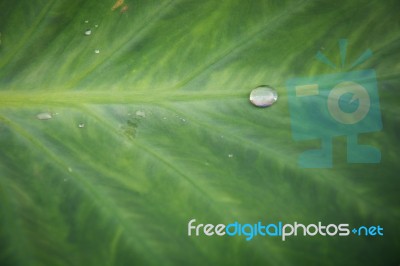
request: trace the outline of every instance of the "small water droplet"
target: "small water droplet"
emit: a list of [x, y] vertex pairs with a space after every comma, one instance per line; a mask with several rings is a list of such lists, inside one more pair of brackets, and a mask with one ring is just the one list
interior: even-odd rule
[[71, 167], [68, 167], [68, 171], [71, 172], [73, 171]]
[[86, 25], [88, 23], [90, 22], [87, 20], [85, 20]]
[[186, 121], [186, 120], [187, 119], [181, 118], [181, 120], [184, 124]]
[[121, 125], [121, 129], [124, 134], [129, 138], [131, 139], [135, 138], [137, 132], [138, 124], [138, 118], [134, 118], [132, 119], [128, 119], [126, 125]]
[[91, 35], [92, 32], [91, 29], [87, 29], [84, 33], [85, 36], [87, 36]]
[[100, 52], [99, 48], [98, 50], [97, 48], [94, 52], [97, 54], [101, 53]]
[[78, 126], [80, 128], [84, 128], [85, 126], [85, 124], [83, 123], [79, 123]]
[[250, 102], [254, 105], [258, 107], [266, 107], [270, 106], [276, 102], [278, 98], [278, 95], [275, 89], [271, 87], [266, 85], [262, 85], [252, 90], [250, 94]]
[[116, 2], [111, 9], [113, 11], [118, 8], [124, 4], [124, 0], [117, 0]]
[[168, 117], [163, 117], [163, 120], [166, 120], [167, 118]]
[[143, 111], [138, 110], [137, 112], [136, 110], [136, 114], [135, 112], [136, 116], [140, 117], [144, 117], [142, 118], [146, 117], [146, 113]]
[[125, 5], [121, 8], [120, 13], [122, 14], [128, 11], [129, 8], [128, 5]]
[[233, 154], [228, 154], [229, 159], [230, 158], [233, 158]]
[[40, 113], [36, 115], [37, 119], [42, 120], [47, 120], [52, 118], [52, 114], [47, 112], [43, 112], [45, 113]]
[[95, 26], [97, 29], [98, 25], [98, 24], [96, 24]]

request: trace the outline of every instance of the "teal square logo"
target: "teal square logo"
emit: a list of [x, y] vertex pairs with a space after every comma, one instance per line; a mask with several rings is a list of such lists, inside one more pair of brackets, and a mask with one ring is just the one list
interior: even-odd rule
[[[321, 149], [308, 150], [299, 155], [299, 166], [303, 168], [325, 168], [332, 167], [332, 138], [338, 136], [347, 136], [347, 163], [379, 163], [381, 159], [381, 154], [379, 150], [371, 146], [358, 144], [358, 134], [380, 131], [382, 127], [378, 90], [375, 71], [371, 69], [338, 73], [309, 77], [294, 78], [287, 81], [287, 88], [293, 140], [300, 141], [321, 139]], [[316, 57], [322, 58], [320, 52]], [[328, 61], [325, 56], [322, 61]], [[340, 44], [346, 43], [343, 39]], [[366, 58], [365, 53], [361, 56]]]

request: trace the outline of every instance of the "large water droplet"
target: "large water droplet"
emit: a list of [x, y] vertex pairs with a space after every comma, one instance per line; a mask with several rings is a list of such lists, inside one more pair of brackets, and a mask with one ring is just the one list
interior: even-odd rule
[[267, 107], [273, 104], [277, 101], [278, 97], [278, 95], [275, 89], [271, 87], [266, 85], [262, 85], [252, 90], [250, 94], [250, 102], [254, 105], [258, 107]]
[[91, 29], [87, 29], [84, 33], [85, 36], [87, 36], [91, 35], [92, 32]]
[[43, 112], [45, 113], [40, 113], [36, 115], [37, 119], [42, 120], [47, 120], [52, 118], [52, 114], [47, 112]]

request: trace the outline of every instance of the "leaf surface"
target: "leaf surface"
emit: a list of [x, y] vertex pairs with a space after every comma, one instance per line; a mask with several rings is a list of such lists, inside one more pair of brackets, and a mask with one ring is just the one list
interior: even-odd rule
[[[0, 1], [0, 265], [294, 265], [341, 265], [394, 265], [399, 263], [399, 185], [398, 172], [399, 120], [400, 26], [398, 1], [192, 1], [125, 1], [127, 12], [111, 11], [115, 1], [56, 1], [33, 0], [29, 1]], [[360, 135], [360, 142], [373, 145], [382, 151], [381, 164], [348, 164], [346, 160], [346, 141], [344, 137], [334, 138], [334, 166], [329, 169], [302, 169], [296, 164], [301, 151], [320, 145], [318, 141], [296, 142], [292, 138], [290, 116], [285, 82], [292, 77], [306, 77], [336, 72], [314, 59], [320, 49], [335, 63], [340, 63], [338, 41], [342, 38], [348, 38], [347, 61], [352, 62], [367, 49], [371, 49], [375, 55], [358, 67], [362, 69], [376, 69], [383, 125], [383, 131]], [[283, 242], [280, 237], [257, 237], [247, 242], [245, 236], [227, 237], [187, 236], [187, 223], [194, 218], [199, 223], [276, 223], [348, 223], [355, 226], [382, 225], [385, 237], [311, 237], [297, 236]], [[267, 109], [253, 107], [248, 101], [249, 92], [263, 83], [277, 88], [279, 101]], [[50, 113], [53, 119], [45, 120], [36, 119], [39, 113]]]

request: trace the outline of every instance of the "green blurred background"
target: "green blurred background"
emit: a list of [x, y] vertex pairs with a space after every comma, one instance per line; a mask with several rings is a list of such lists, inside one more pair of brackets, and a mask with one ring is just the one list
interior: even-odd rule
[[[114, 0], [95, 1], [37, 0], [0, 1], [0, 265], [302, 265], [400, 265], [399, 153], [400, 15], [400, 1], [166, 1], [125, 0], [122, 6], [112, 12]], [[346, 160], [346, 137], [336, 137], [333, 142], [333, 167], [325, 169], [301, 169], [296, 162], [301, 152], [319, 145], [318, 141], [295, 142], [292, 138], [290, 117], [285, 83], [289, 78], [308, 77], [336, 72], [314, 58], [320, 50], [335, 63], [340, 63], [338, 39], [348, 39], [347, 59], [350, 63], [368, 48], [375, 54], [358, 68], [376, 70], [383, 127], [382, 131], [360, 135], [360, 142], [372, 145], [383, 152], [380, 164], [348, 164]], [[279, 237], [256, 237], [248, 242], [243, 236], [229, 237], [187, 236], [187, 224], [193, 217], [200, 223], [258, 222], [347, 223], [351, 226], [380, 225], [385, 229], [383, 237], [302, 237], [292, 237], [283, 242]], [[248, 101], [249, 92], [260, 84], [269, 84], [277, 89], [280, 98], [276, 104], [266, 109], [255, 108]], [[38, 113], [51, 113], [54, 118], [44, 121], [36, 118]], [[83, 34], [90, 28], [91, 35]]]

